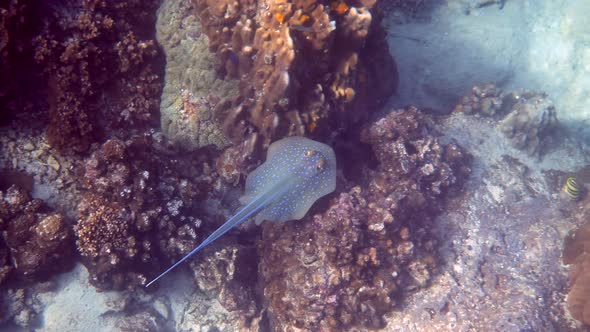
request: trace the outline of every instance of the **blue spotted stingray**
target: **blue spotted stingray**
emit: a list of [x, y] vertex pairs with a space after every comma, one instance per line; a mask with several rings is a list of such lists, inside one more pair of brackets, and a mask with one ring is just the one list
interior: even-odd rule
[[315, 201], [321, 197], [334, 191], [336, 183], [336, 160], [334, 152], [330, 146], [302, 137], [288, 137], [272, 143], [269, 147], [266, 161], [248, 175], [246, 180], [245, 195], [239, 200], [245, 205], [193, 250], [145, 286], [148, 287], [190, 257], [217, 239], [233, 228], [254, 215], [257, 225], [265, 220], [272, 221], [280, 221], [297, 220], [302, 219]]

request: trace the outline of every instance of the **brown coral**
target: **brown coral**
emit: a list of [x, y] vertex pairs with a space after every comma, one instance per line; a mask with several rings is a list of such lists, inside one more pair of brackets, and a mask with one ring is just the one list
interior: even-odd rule
[[45, 280], [55, 273], [62, 271], [70, 266], [71, 258], [73, 251], [73, 239], [70, 227], [65, 221], [63, 215], [48, 211], [40, 200], [31, 198], [25, 191], [13, 185], [8, 189], [0, 192], [0, 228], [2, 232], [3, 243], [6, 247], [0, 249], [3, 259], [3, 264], [0, 270], [0, 281], [4, 280], [13, 269], [18, 275], [30, 280]]
[[[365, 118], [369, 110], [381, 104], [396, 88], [397, 76], [394, 63], [389, 53], [374, 5], [371, 1], [344, 8], [332, 8], [327, 1], [304, 0], [291, 2], [283, 0], [261, 1], [244, 1], [232, 0], [216, 1], [194, 0], [204, 31], [210, 39], [210, 48], [220, 57], [222, 65], [219, 71], [223, 74], [240, 80], [240, 97], [216, 114], [222, 123], [226, 134], [239, 143], [244, 137], [244, 126], [250, 127], [261, 134], [267, 144], [275, 138], [287, 135], [313, 133], [328, 134], [327, 129], [341, 127]], [[379, 69], [388, 75], [373, 75]]]
[[47, 84], [50, 121], [48, 131], [48, 139], [53, 146], [65, 150], [83, 151], [99, 137], [105, 126], [117, 128], [125, 124], [132, 124], [136, 127], [156, 123], [155, 115], [159, 107], [159, 98], [161, 91], [161, 62], [156, 44], [153, 40], [155, 17], [158, 1], [140, 1], [134, 0], [121, 2], [83, 1], [72, 0], [49, 6], [56, 15], [46, 15], [45, 27], [35, 40], [36, 49], [35, 60], [42, 65]]
[[[85, 161], [79, 181], [83, 195], [78, 207], [78, 221], [75, 227], [77, 246], [90, 273], [90, 282], [99, 289], [133, 289], [144, 285], [164, 269], [188, 253], [218, 226], [220, 210], [224, 208], [217, 195], [227, 195], [224, 184], [209, 166], [208, 160], [213, 159], [204, 153], [199, 156], [180, 154], [157, 135], [136, 137], [127, 140], [109, 139]], [[192, 268], [197, 285], [211, 296], [218, 297], [221, 304], [246, 324], [258, 313], [253, 288], [256, 265], [253, 245], [236, 244], [236, 239], [228, 236], [221, 240], [232, 244], [224, 245], [217, 252], [211, 246], [182, 266]]]
[[409, 109], [388, 115], [363, 131], [362, 140], [371, 145], [378, 162], [376, 169], [369, 169], [366, 164], [362, 170], [366, 185], [354, 187], [334, 198], [326, 211], [298, 222], [281, 224], [273, 223], [265, 225], [259, 251], [262, 257], [259, 270], [271, 326], [274, 330], [348, 330], [384, 327], [384, 314], [393, 309], [401, 293], [427, 286], [436, 267], [435, 243], [428, 232], [428, 224], [444, 203], [444, 197], [451, 188], [456, 188], [469, 173], [469, 158], [458, 145], [440, 143], [428, 118], [415, 109]]
[[203, 196], [212, 181], [211, 177], [189, 166], [194, 161], [188, 158], [178, 160], [155, 150], [158, 145], [150, 138], [136, 137], [127, 141], [112, 139], [106, 142], [85, 161], [80, 184], [84, 194], [78, 206], [79, 221], [75, 227], [78, 250], [83, 256], [91, 274], [91, 282], [100, 289], [115, 289], [130, 288], [147, 283], [147, 278], [158, 271], [171, 260], [185, 254], [198, 244], [202, 221], [194, 216], [198, 214], [198, 197]]

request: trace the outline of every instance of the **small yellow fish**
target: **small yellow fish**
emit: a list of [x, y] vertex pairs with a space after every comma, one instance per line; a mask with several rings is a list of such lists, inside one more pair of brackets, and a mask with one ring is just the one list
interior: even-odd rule
[[562, 190], [568, 198], [574, 201], [579, 200], [584, 192], [584, 186], [579, 184], [575, 178], [575, 177], [571, 176], [566, 179], [566, 180], [562, 188]]

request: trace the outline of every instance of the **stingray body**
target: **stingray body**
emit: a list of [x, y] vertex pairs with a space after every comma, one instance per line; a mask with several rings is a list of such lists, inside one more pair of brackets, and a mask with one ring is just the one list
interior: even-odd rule
[[276, 221], [298, 220], [302, 218], [317, 199], [333, 191], [336, 184], [336, 160], [334, 152], [328, 145], [302, 137], [288, 137], [272, 143], [269, 147], [266, 161], [256, 169], [249, 174], [246, 180], [245, 194], [240, 200], [244, 205], [239, 211], [215, 231], [198, 246], [168, 269], [145, 286], [147, 287], [179, 265], [191, 256], [220, 237], [234, 227], [256, 214], [256, 223], [260, 224], [263, 220]]

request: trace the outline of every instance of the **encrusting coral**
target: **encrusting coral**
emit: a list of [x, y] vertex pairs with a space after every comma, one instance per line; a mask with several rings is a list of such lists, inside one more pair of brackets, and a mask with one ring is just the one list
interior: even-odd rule
[[51, 145], [62, 150], [83, 151], [100, 137], [105, 127], [119, 128], [131, 124], [136, 128], [155, 123], [161, 89], [160, 54], [153, 38], [155, 17], [158, 1], [141, 1], [137, 0], [123, 1], [66, 0], [44, 4], [53, 15], [47, 15], [40, 33], [35, 39], [35, 61], [42, 66], [43, 76], [46, 80], [49, 110], [48, 138]]
[[394, 308], [400, 293], [427, 286], [436, 266], [436, 250], [434, 240], [428, 236], [428, 223], [440, 209], [449, 190], [457, 187], [470, 172], [468, 155], [455, 144], [443, 144], [437, 139], [431, 121], [414, 108], [389, 115], [363, 130], [361, 140], [371, 145], [378, 163], [376, 169], [363, 168], [365, 185], [355, 186], [333, 198], [328, 208], [320, 214], [310, 215], [301, 222], [291, 223], [270, 223], [265, 225], [259, 249], [261, 260], [259, 271], [271, 327], [275, 330], [331, 330], [377, 328], [384, 327], [383, 316]]
[[37, 199], [32, 199], [26, 191], [16, 186], [12, 186], [6, 190], [0, 192], [0, 226], [2, 241], [0, 249], [0, 259], [2, 263], [0, 270], [0, 283], [10, 276], [11, 271], [26, 280], [46, 280], [55, 273], [60, 272], [71, 266], [71, 258], [74, 253], [73, 238], [70, 226], [66, 222], [63, 215], [52, 211], [45, 207], [42, 201]]
[[368, 113], [382, 103], [396, 89], [397, 77], [394, 61], [389, 54], [388, 49], [375, 6], [376, 1], [359, 1], [355, 2], [302, 0], [297, 1], [275, 0], [246, 1], [234, 0], [210, 1], [195, 0], [197, 14], [201, 21], [204, 33], [208, 36], [211, 50], [216, 53], [221, 61], [219, 71], [222, 75], [240, 80], [240, 95], [230, 103], [220, 104], [215, 114], [222, 124], [225, 134], [235, 142], [240, 142], [253, 131], [258, 132], [266, 144], [285, 135], [328, 134], [330, 129], [345, 127], [367, 117]]
[[[141, 288], [160, 271], [192, 250], [224, 220], [221, 211], [226, 209], [219, 196], [227, 195], [227, 188], [209, 164], [212, 158], [204, 153], [199, 155], [181, 155], [159, 135], [133, 137], [127, 140], [109, 139], [85, 160], [78, 180], [82, 194], [78, 207], [78, 221], [74, 228], [78, 250], [82, 256], [82, 262], [89, 270], [90, 283], [100, 290], [120, 290]], [[253, 244], [244, 245], [238, 242], [238, 237], [230, 234], [219, 240], [220, 244], [205, 249], [203, 253], [189, 262], [197, 286], [210, 297], [218, 298], [221, 304], [246, 326], [259, 311], [256, 304], [253, 288], [257, 263]]]
[[166, 56], [165, 83], [162, 93], [160, 106], [161, 130], [172, 142], [185, 149], [192, 150], [212, 145], [221, 150], [230, 143], [213, 114], [218, 104], [225, 99], [230, 100], [236, 96], [238, 91], [236, 80], [223, 79], [216, 71], [217, 56], [209, 51], [207, 36], [202, 31], [201, 26], [194, 9], [194, 4], [190, 1], [163, 0], [158, 11], [158, 18], [156, 28], [156, 37]]
[[85, 161], [80, 180], [83, 195], [78, 207], [79, 219], [75, 227], [78, 248], [90, 273], [91, 283], [100, 289], [130, 289], [147, 283], [147, 274], [158, 270], [169, 260], [185, 254], [198, 244], [201, 234], [198, 203], [211, 188], [213, 178], [201, 169], [193, 167], [191, 158], [170, 158], [152, 137], [141, 136], [124, 141], [112, 138], [106, 142]]

